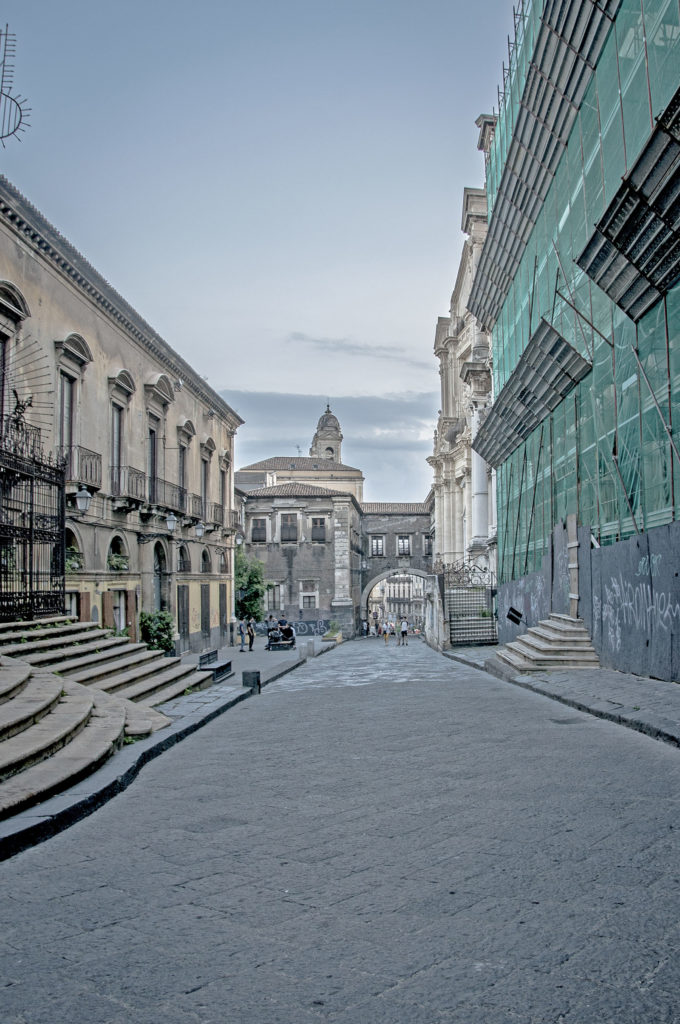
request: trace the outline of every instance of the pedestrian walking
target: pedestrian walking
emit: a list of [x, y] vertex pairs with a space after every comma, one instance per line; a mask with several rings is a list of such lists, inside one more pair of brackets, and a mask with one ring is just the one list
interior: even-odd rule
[[240, 652], [244, 652], [245, 648], [246, 626], [245, 621], [243, 618], [239, 622], [238, 629], [240, 640]]
[[248, 648], [249, 652], [253, 652], [253, 647], [255, 636], [255, 620], [251, 617], [248, 621], [247, 627], [247, 631], [249, 647]]
[[383, 625], [383, 633], [385, 644], [387, 647], [389, 638], [389, 623], [385, 622]]
[[401, 631], [400, 639], [397, 643], [403, 645], [408, 645], [407, 637], [408, 635], [408, 622], [406, 618], [401, 619], [400, 629]]

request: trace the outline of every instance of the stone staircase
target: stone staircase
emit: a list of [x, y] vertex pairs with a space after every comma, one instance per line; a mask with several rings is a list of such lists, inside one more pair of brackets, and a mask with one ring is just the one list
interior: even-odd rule
[[115, 636], [112, 630], [100, 628], [95, 622], [76, 622], [64, 616], [30, 622], [0, 623], [0, 655], [15, 658], [41, 669], [46, 669], [65, 680], [96, 688], [106, 693], [154, 707], [180, 695], [188, 688], [203, 688], [212, 681], [209, 673], [198, 671], [195, 665], [184, 663], [179, 657], [167, 658], [162, 652], [151, 650], [144, 643], [132, 643], [126, 636]]
[[98, 768], [124, 741], [139, 738], [167, 725], [170, 720], [152, 707], [194, 688], [203, 688], [212, 681], [211, 674], [149, 649], [90, 622], [75, 622], [65, 616], [26, 622], [0, 623], [0, 820], [16, 814], [73, 785]]
[[509, 669], [516, 673], [561, 669], [599, 668], [599, 660], [582, 620], [555, 613], [513, 641], [498, 649], [491, 661], [506, 671]]

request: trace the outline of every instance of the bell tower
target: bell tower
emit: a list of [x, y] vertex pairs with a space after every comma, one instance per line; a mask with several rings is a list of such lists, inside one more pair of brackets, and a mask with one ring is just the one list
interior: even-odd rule
[[343, 439], [338, 419], [331, 411], [328, 402], [326, 410], [319, 420], [309, 453], [311, 457], [327, 461], [341, 462], [341, 443]]

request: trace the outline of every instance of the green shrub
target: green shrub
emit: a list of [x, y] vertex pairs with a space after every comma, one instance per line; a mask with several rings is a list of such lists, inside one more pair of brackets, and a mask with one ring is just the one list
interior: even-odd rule
[[169, 612], [163, 611], [146, 612], [142, 611], [140, 615], [140, 631], [141, 639], [153, 650], [170, 651], [174, 649], [174, 621], [172, 616]]

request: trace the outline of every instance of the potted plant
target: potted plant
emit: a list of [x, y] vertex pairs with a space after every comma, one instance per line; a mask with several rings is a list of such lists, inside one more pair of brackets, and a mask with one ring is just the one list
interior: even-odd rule
[[83, 557], [81, 552], [75, 547], [67, 547], [65, 550], [65, 570], [66, 574], [71, 574], [82, 570], [83, 566]]
[[110, 552], [108, 556], [107, 563], [108, 569], [115, 572], [128, 571], [129, 567], [129, 559], [127, 554]]

